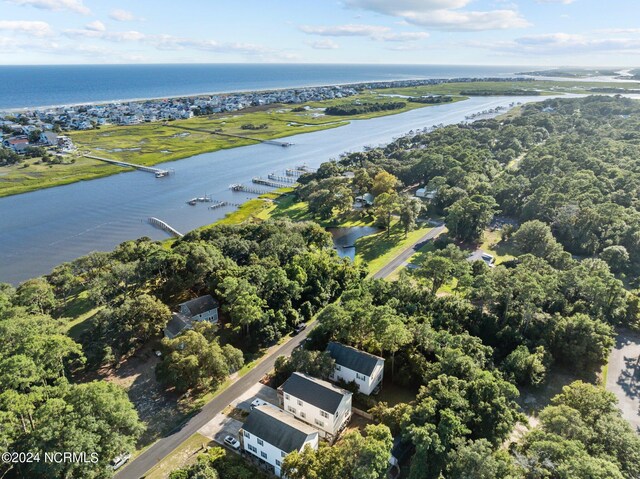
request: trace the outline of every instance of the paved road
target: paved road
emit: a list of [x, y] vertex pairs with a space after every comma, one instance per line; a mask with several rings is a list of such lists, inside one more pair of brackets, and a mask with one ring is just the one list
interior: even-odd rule
[[406, 249], [372, 276], [376, 279], [384, 279], [391, 275], [396, 269], [402, 265], [414, 254], [428, 242], [443, 232], [446, 226], [442, 225], [434, 228]]
[[295, 336], [272, 352], [247, 374], [239, 379], [216, 397], [204, 406], [200, 412], [172, 434], [159, 440], [131, 462], [114, 477], [118, 479], [140, 479], [154, 466], [213, 418], [235, 399], [257, 383], [264, 375], [273, 369], [276, 358], [281, 355], [288, 356], [307, 336], [312, 328], [308, 328], [301, 333]]
[[640, 335], [623, 329], [618, 334], [615, 347], [609, 359], [606, 388], [615, 394], [618, 399], [620, 408], [624, 418], [628, 420], [634, 429], [640, 433]]

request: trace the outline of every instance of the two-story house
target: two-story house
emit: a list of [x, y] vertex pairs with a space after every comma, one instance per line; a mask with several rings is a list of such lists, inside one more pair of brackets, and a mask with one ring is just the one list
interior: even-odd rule
[[280, 405], [284, 410], [298, 419], [318, 429], [321, 437], [332, 443], [337, 439], [340, 433], [349, 423], [351, 416], [352, 393], [327, 382], [295, 371], [290, 377], [278, 390]]
[[357, 384], [359, 392], [366, 395], [369, 395], [375, 392], [381, 387], [384, 373], [384, 359], [382, 358], [336, 342], [330, 342], [327, 347], [327, 351], [335, 361], [335, 368], [329, 379], [336, 381], [341, 380], [348, 383], [353, 382]]
[[319, 435], [317, 430], [310, 426], [297, 420], [283, 411], [271, 405], [261, 405], [252, 409], [239, 432], [239, 437], [243, 451], [256, 457], [259, 462], [270, 464], [276, 476], [280, 477], [282, 464], [286, 456], [293, 451], [301, 451], [307, 445], [314, 449], [318, 449]]
[[186, 329], [191, 329], [194, 322], [201, 321], [207, 321], [213, 323], [217, 323], [218, 319], [218, 313], [219, 303], [210, 295], [205, 295], [180, 304], [178, 312], [173, 313], [171, 319], [165, 328], [164, 333], [167, 338], [172, 339]]

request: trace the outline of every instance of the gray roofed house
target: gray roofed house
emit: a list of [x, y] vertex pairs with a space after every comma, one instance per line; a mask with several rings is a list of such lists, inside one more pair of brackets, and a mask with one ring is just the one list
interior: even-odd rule
[[334, 414], [337, 410], [345, 395], [349, 395], [351, 393], [328, 382], [298, 372], [294, 372], [290, 377], [281, 387], [283, 392], [315, 406], [329, 413]]
[[195, 321], [207, 321], [213, 323], [218, 322], [218, 302], [210, 295], [205, 295], [180, 304], [180, 308], [179, 312], [173, 313], [171, 319], [165, 328], [165, 336], [172, 339], [186, 329], [191, 329]]
[[335, 368], [329, 379], [336, 381], [343, 381], [347, 383], [356, 383], [359, 392], [364, 394], [369, 395], [378, 391], [382, 384], [384, 372], [384, 358], [379, 357], [336, 342], [329, 342], [327, 349], [330, 355], [335, 361]]
[[318, 429], [321, 437], [330, 442], [335, 441], [351, 419], [352, 393], [327, 382], [295, 371], [289, 378], [278, 390], [278, 398], [283, 409], [300, 420]]
[[254, 435], [287, 453], [300, 450], [308, 440], [310, 435], [317, 434], [317, 430], [310, 426], [298, 420], [281, 410], [270, 405], [256, 406], [251, 412], [243, 424], [242, 429]]
[[219, 306], [217, 301], [210, 295], [206, 295], [199, 297], [180, 304], [180, 307], [183, 313], [191, 317], [194, 317], [213, 310], [217, 310]]
[[379, 357], [342, 344], [337, 342], [328, 342], [327, 350], [336, 363], [352, 370], [363, 374], [369, 376], [372, 374], [379, 361], [384, 359]]

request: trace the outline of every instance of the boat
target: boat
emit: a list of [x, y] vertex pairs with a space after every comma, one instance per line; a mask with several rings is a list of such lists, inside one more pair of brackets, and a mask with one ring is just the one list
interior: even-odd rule
[[188, 204], [193, 206], [196, 205], [197, 201], [197, 199], [193, 198], [195, 199], [192, 199], [187, 202]]

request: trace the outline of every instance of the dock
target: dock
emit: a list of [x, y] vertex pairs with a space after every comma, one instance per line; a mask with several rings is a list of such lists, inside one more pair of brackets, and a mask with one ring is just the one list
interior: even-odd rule
[[261, 195], [273, 192], [271, 191], [273, 190], [263, 189], [251, 186], [246, 186], [242, 184], [230, 184], [230, 189], [235, 192], [243, 192]]
[[275, 188], [278, 188], [289, 187], [293, 185], [290, 183], [286, 183], [263, 178], [259, 177], [253, 177], [252, 182], [256, 184], [268, 186]]
[[297, 183], [297, 179], [295, 177], [289, 176], [281, 176], [274, 174], [276, 173], [271, 173], [268, 175], [268, 179], [278, 182], [282, 183], [286, 183], [293, 184]]
[[170, 175], [171, 171], [147, 166], [110, 159], [93, 155], [87, 154], [82, 155], [87, 158], [105, 162], [119, 166], [123, 167], [127, 167], [135, 169], [146, 172], [152, 173], [158, 178], [166, 177]]
[[164, 231], [177, 238], [182, 238], [184, 235], [163, 221], [155, 217], [151, 217], [147, 220], [150, 224]]

